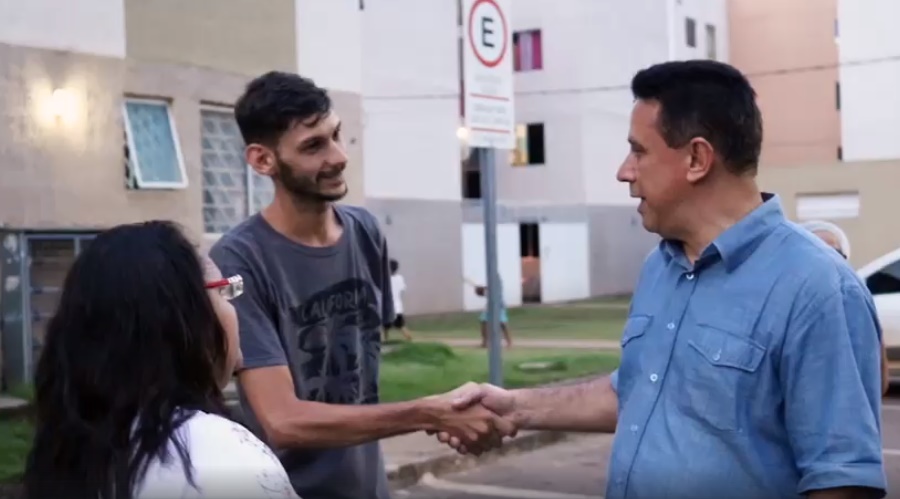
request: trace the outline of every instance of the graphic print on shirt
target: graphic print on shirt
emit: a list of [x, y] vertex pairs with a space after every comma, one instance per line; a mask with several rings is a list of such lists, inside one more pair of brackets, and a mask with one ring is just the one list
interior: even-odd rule
[[380, 315], [373, 285], [361, 279], [348, 279], [311, 295], [307, 300], [291, 310], [291, 317], [297, 328], [297, 345], [299, 358], [301, 394], [305, 400], [342, 404], [372, 403], [377, 401], [377, 374], [375, 370], [380, 354]]
[[242, 427], [236, 426], [232, 428], [232, 432], [236, 434], [242, 446], [250, 447], [268, 460], [270, 465], [267, 469], [261, 470], [257, 476], [257, 481], [261, 490], [271, 499], [292, 498], [296, 497], [294, 490], [280, 460], [274, 454], [271, 449], [254, 436], [246, 429]]

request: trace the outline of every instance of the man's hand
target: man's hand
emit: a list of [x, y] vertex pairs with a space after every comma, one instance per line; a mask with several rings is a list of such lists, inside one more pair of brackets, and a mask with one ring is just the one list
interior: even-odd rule
[[[469, 383], [447, 394], [453, 396], [452, 406], [454, 410], [464, 412], [479, 408], [485, 409], [499, 417], [510, 426], [511, 430], [506, 435], [514, 437], [518, 430], [519, 422], [515, 421], [515, 399], [511, 392], [487, 383], [479, 385], [474, 383]], [[437, 437], [440, 442], [447, 444], [461, 453], [473, 453], [479, 449], [472, 449], [465, 441], [446, 431], [428, 432], [432, 434], [437, 433]]]
[[448, 393], [427, 398], [435, 404], [435, 414], [437, 418], [434, 430], [429, 431], [430, 435], [438, 432], [440, 440], [463, 452], [477, 455], [500, 446], [504, 437], [515, 435], [517, 428], [511, 421], [479, 403], [482, 399], [482, 388], [474, 383], [469, 383]]

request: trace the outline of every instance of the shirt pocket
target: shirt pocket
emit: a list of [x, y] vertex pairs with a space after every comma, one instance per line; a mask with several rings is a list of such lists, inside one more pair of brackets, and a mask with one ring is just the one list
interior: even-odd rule
[[641, 350], [646, 341], [645, 335], [652, 321], [652, 317], [645, 315], [633, 315], [628, 318], [624, 327], [621, 342], [621, 351], [617, 391], [621, 398], [629, 393], [632, 382], [639, 376], [643, 368], [642, 364], [644, 357]]
[[731, 332], [724, 328], [700, 323], [694, 329], [693, 334], [688, 335], [681, 368], [683, 392], [675, 394], [682, 411], [688, 416], [718, 430], [731, 432], [742, 431], [747, 422], [752, 401], [750, 394], [757, 383], [759, 375], [758, 371], [767, 351], [764, 346], [750, 338]]

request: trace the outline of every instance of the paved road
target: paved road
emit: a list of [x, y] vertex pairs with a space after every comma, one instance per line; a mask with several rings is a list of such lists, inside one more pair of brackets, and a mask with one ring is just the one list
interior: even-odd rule
[[[395, 492], [395, 499], [486, 499], [507, 498], [530, 499], [597, 499], [601, 497], [605, 488], [605, 473], [611, 440], [610, 436], [577, 436], [565, 442], [530, 453], [507, 458], [474, 470], [441, 477], [430, 481], [427, 479], [415, 487]], [[883, 416], [885, 465], [889, 481], [890, 495], [900, 494], [900, 390], [896, 390], [885, 403]]]

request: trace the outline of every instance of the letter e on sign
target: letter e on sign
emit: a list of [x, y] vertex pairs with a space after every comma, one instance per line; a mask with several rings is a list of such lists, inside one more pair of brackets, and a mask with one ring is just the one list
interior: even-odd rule
[[512, 58], [512, 33], [509, 25], [511, 0], [463, 0], [463, 31], [465, 38], [463, 45], [463, 60], [465, 125], [468, 129], [468, 146], [504, 149], [515, 148]]

